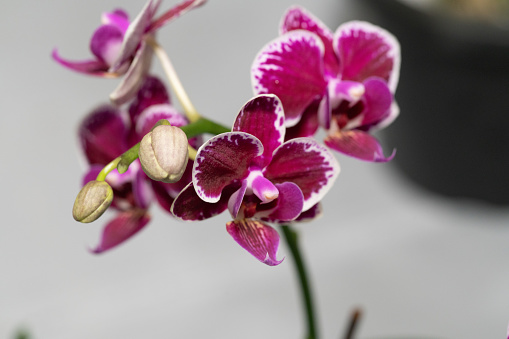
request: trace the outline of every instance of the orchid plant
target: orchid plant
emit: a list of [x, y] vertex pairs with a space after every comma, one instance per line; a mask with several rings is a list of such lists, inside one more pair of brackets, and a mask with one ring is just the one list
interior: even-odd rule
[[[254, 97], [248, 100], [234, 119], [231, 129], [204, 117], [196, 111], [180, 82], [168, 56], [155, 39], [156, 33], [162, 26], [188, 11], [204, 4], [206, 0], [187, 0], [157, 16], [162, 0], [149, 0], [134, 20], [130, 21], [127, 13], [120, 9], [103, 14], [102, 24], [94, 33], [89, 44], [94, 59], [82, 61], [66, 61], [55, 49], [52, 54], [56, 62], [73, 71], [100, 77], [122, 77], [120, 84], [109, 96], [110, 103], [99, 106], [82, 120], [78, 133], [81, 146], [89, 167], [83, 178], [83, 188], [76, 198], [72, 215], [79, 222], [92, 222], [110, 207], [116, 211], [114, 218], [106, 224], [99, 242], [90, 252], [97, 254], [108, 251], [123, 243], [144, 228], [150, 221], [149, 207], [155, 202], [177, 220], [197, 221], [213, 217], [227, 210], [233, 219], [226, 224], [226, 231], [239, 245], [255, 258], [266, 265], [275, 266], [284, 261], [277, 256], [280, 240], [278, 227], [287, 242], [299, 276], [308, 328], [307, 338], [317, 338], [312, 299], [307, 273], [292, 223], [315, 220], [322, 212], [320, 203], [337, 179], [340, 169], [332, 150], [366, 161], [387, 162], [395, 155], [385, 156], [379, 143], [370, 132], [387, 126], [400, 113], [394, 97], [399, 75], [400, 51], [398, 41], [387, 31], [365, 22], [351, 22], [341, 25], [334, 33], [304, 8], [294, 6], [283, 15], [279, 36], [262, 48], [254, 60], [251, 75]], [[183, 112], [175, 108], [163, 81], [149, 72], [154, 55], [158, 57]], [[328, 132], [323, 145], [313, 137], [320, 126]], [[214, 135], [205, 141], [204, 133]]]

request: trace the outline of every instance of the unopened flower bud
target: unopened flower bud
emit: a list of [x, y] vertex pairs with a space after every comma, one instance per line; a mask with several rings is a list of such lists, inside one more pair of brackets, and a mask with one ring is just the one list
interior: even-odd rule
[[77, 196], [73, 208], [73, 216], [75, 220], [84, 223], [88, 223], [96, 220], [103, 214], [110, 205], [113, 199], [113, 191], [110, 185], [104, 181], [90, 181], [83, 187]]
[[140, 143], [139, 154], [139, 160], [144, 171], [151, 179], [168, 183], [176, 182], [180, 180], [186, 168], [188, 160], [188, 142], [187, 137], [183, 131], [177, 127], [165, 125], [160, 125], [144, 136]]

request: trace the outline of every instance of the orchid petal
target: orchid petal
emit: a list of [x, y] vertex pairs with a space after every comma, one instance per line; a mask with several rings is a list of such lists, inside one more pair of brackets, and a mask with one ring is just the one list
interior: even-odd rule
[[74, 71], [90, 75], [102, 77], [106, 77], [111, 76], [108, 72], [109, 65], [104, 62], [105, 61], [99, 60], [75, 61], [69, 61], [64, 59], [59, 56], [57, 49], [54, 49], [52, 53], [52, 58], [61, 65], [65, 67]]
[[341, 61], [341, 74], [343, 80], [350, 80], [361, 82], [372, 76], [377, 76], [387, 81], [391, 92], [395, 92], [399, 78], [400, 62], [400, 45], [394, 36], [385, 30], [379, 27], [366, 22], [356, 21], [351, 21], [339, 26], [335, 34], [334, 47], [338, 56]]
[[110, 69], [110, 72], [116, 72], [127, 62], [131, 59], [141, 42], [146, 29], [150, 23], [151, 17], [151, 9], [153, 1], [149, 0], [138, 15], [130, 24], [124, 36], [123, 42], [117, 58], [116, 60]]
[[189, 183], [180, 193], [175, 199], [171, 207], [171, 213], [177, 218], [186, 221], [197, 221], [207, 219], [217, 215], [225, 211], [228, 207], [228, 202], [230, 197], [235, 191], [239, 189], [240, 185], [231, 185], [225, 188], [224, 193], [218, 201], [214, 203], [209, 203], [202, 200], [196, 193], [193, 183]]
[[237, 131], [249, 133], [259, 139], [264, 146], [263, 160], [260, 166], [263, 167], [270, 162], [274, 150], [281, 145], [284, 141], [285, 128], [284, 123], [285, 119], [282, 105], [279, 99], [274, 95], [259, 95], [249, 101], [243, 106], [236, 119], [233, 126], [232, 131]]
[[105, 226], [100, 242], [96, 248], [90, 251], [96, 254], [99, 254], [111, 249], [119, 245], [137, 233], [145, 227], [150, 220], [150, 217], [145, 210], [137, 210], [139, 209], [120, 213], [111, 221]]
[[142, 85], [138, 91], [135, 98], [133, 100], [129, 105], [129, 113], [132, 121], [135, 122], [137, 121], [139, 115], [147, 108], [154, 105], [161, 104], [170, 104], [171, 102], [166, 88], [162, 81], [158, 78], [154, 76], [146, 76], [144, 80]]
[[280, 26], [280, 36], [290, 31], [302, 29], [314, 33], [319, 36], [323, 43], [324, 49], [325, 73], [333, 77], [337, 76], [339, 69], [339, 62], [333, 48], [333, 35], [330, 29], [319, 19], [305, 9], [299, 6], [291, 6], [283, 16]]
[[127, 13], [122, 10], [118, 9], [111, 12], [106, 12], [101, 15], [101, 22], [105, 25], [112, 25], [116, 27], [124, 34], [128, 28], [129, 24], [129, 21]]
[[116, 89], [110, 94], [110, 98], [111, 102], [118, 106], [127, 102], [133, 98], [141, 87], [144, 79], [150, 67], [153, 53], [152, 49], [147, 46], [144, 42], [142, 42], [127, 72]]
[[376, 124], [385, 119], [390, 112], [390, 108], [393, 100], [393, 97], [385, 81], [379, 78], [370, 78], [364, 82], [365, 91], [364, 98], [364, 102], [365, 108], [364, 108], [362, 124], [363, 126]]
[[287, 128], [285, 135], [285, 140], [289, 140], [294, 139], [300, 137], [309, 137], [314, 135], [319, 127], [318, 120], [317, 109], [318, 111], [318, 103], [316, 102], [310, 105], [304, 112], [302, 116], [300, 121], [295, 126]]
[[372, 128], [370, 131], [376, 131], [384, 128], [390, 125], [398, 116], [400, 112], [399, 105], [394, 101], [393, 101], [390, 108], [389, 107], [389, 112], [387, 113], [385, 118], [374, 126]]
[[321, 98], [325, 92], [327, 83], [324, 78], [323, 58], [324, 48], [323, 43], [315, 34], [302, 30], [297, 30], [288, 33], [268, 43], [257, 55], [251, 69], [251, 80], [254, 92], [258, 94], [274, 93], [282, 102], [285, 114], [285, 123], [288, 128], [297, 124], [306, 108], [315, 100]]
[[306, 211], [302, 212], [294, 221], [295, 222], [307, 222], [315, 219], [321, 216], [322, 214], [322, 208], [321, 203], [314, 204], [311, 208]]
[[153, 21], [147, 29], [147, 32], [153, 32], [159, 28], [165, 25], [169, 22], [178, 17], [184, 14], [188, 11], [204, 4], [207, 0], [188, 0], [184, 1], [161, 15], [161, 16]]
[[332, 116], [331, 109], [331, 105], [329, 91], [326, 91], [326, 92], [319, 104], [318, 108], [317, 117], [318, 122], [320, 126], [326, 129], [329, 129], [330, 127]]
[[103, 166], [101, 165], [92, 165], [85, 174], [82, 179], [82, 186], [84, 186], [89, 182], [95, 180], [100, 172], [103, 168]]
[[278, 198], [279, 192], [275, 185], [261, 175], [257, 175], [254, 179], [251, 184], [251, 188], [254, 195], [260, 199], [262, 204], [270, 202], [277, 198]]
[[279, 191], [279, 195], [277, 199], [277, 205], [275, 209], [271, 211], [268, 215], [263, 217], [263, 220], [274, 222], [285, 222], [294, 220], [300, 215], [304, 206], [304, 198], [301, 190], [294, 182], [286, 182], [284, 183], [275, 185]]
[[332, 186], [338, 175], [340, 170], [339, 164], [327, 148], [321, 145], [311, 138], [297, 138], [286, 142], [279, 148], [275, 152], [272, 161], [265, 169], [264, 173], [265, 177], [275, 183], [294, 182], [301, 190], [304, 197], [304, 205], [302, 210], [306, 211], [322, 199]]
[[128, 131], [126, 124], [120, 113], [120, 111], [110, 105], [104, 105], [99, 107], [89, 114], [80, 124], [78, 134], [83, 151], [90, 164], [100, 164], [105, 165], [127, 150], [127, 146], [126, 139]]
[[376, 138], [366, 132], [358, 130], [338, 131], [327, 136], [324, 141], [327, 146], [337, 151], [355, 158], [367, 161], [376, 162], [386, 162], [391, 160], [395, 154], [395, 149], [389, 157], [384, 156], [382, 148]]
[[243, 180], [242, 185], [238, 190], [233, 193], [229, 199], [228, 204], [228, 209], [230, 212], [231, 216], [235, 219], [236, 219], [239, 213], [240, 208], [242, 204], [243, 199], [247, 189], [248, 184], [247, 180]]
[[111, 65], [116, 59], [120, 50], [123, 38], [123, 33], [116, 27], [112, 25], [102, 25], [95, 31], [92, 37], [90, 44], [90, 48], [93, 54], [100, 60], [104, 62], [108, 65]]
[[211, 203], [216, 202], [220, 199], [222, 189], [236, 180], [241, 180], [247, 177], [249, 173], [248, 168], [252, 160], [263, 153], [263, 145], [257, 138], [247, 133], [241, 132], [231, 132], [218, 135], [210, 139], [203, 145], [199, 149], [194, 163], [193, 172], [193, 182], [198, 196], [205, 201]]
[[157, 104], [149, 107], [143, 111], [138, 120], [135, 127], [137, 134], [142, 137], [149, 132], [159, 120], [164, 119], [168, 121], [172, 126], [180, 127], [188, 124], [187, 118], [179, 112], [172, 106], [168, 104]]
[[227, 222], [226, 227], [227, 231], [239, 245], [260, 261], [270, 266], [274, 266], [279, 264], [284, 260], [277, 260], [276, 257], [279, 244], [279, 236], [276, 230], [262, 222], [250, 219], [242, 219], [242, 220]]
[[136, 164], [139, 166], [133, 181], [133, 194], [135, 201], [136, 205], [143, 209], [147, 209], [152, 201], [154, 196], [154, 194], [149, 185], [148, 178], [144, 172], [140, 169], [141, 165], [140, 165], [139, 160], [132, 163], [130, 167]]

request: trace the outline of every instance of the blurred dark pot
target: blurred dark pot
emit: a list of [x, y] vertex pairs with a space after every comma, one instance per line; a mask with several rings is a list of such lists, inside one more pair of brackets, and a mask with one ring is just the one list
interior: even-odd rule
[[401, 108], [401, 114], [382, 136], [387, 147], [397, 147], [397, 154], [393, 163], [415, 182], [430, 190], [447, 196], [472, 198], [502, 205], [509, 204], [509, 32], [486, 23], [465, 21], [445, 15], [431, 14], [393, 0], [355, 0], [355, 6], [361, 6], [360, 17], [382, 26], [394, 34], [401, 43], [402, 63], [400, 80], [395, 97]]

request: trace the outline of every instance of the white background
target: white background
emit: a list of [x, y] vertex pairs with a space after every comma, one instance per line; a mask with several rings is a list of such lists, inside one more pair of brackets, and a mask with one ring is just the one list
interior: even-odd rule
[[[87, 248], [96, 245], [106, 216], [94, 224], [82, 225], [73, 221], [70, 213], [85, 168], [79, 156], [75, 134], [78, 122], [89, 110], [106, 100], [117, 81], [86, 77], [62, 68], [50, 59], [50, 52], [57, 45], [62, 56], [72, 59], [89, 58], [88, 42], [99, 21], [100, 13], [121, 6], [134, 16], [144, 4], [143, 0], [115, 1], [111, 0], [65, 1], [4, 1], [0, 7], [0, 124], [2, 189], [0, 235], [0, 338], [11, 338], [20, 327], [28, 329], [34, 339], [255, 338], [302, 338], [304, 331], [299, 297], [290, 256], [278, 267], [265, 267], [240, 248], [225, 231], [226, 214], [208, 221], [193, 224], [179, 223], [154, 206], [150, 225], [128, 243], [99, 257], [88, 253]], [[317, 222], [300, 225], [301, 242], [312, 276], [322, 338], [339, 338], [351, 309], [361, 307], [364, 311], [358, 338], [414, 337], [463, 339], [504, 338], [509, 318], [509, 209], [497, 209], [474, 202], [449, 200], [424, 192], [403, 178], [390, 164], [368, 164], [337, 155], [343, 170], [335, 186], [324, 200], [324, 216]], [[169, 54], [195, 106], [204, 115], [229, 125], [239, 109], [251, 96], [249, 68], [257, 51], [276, 35], [280, 17], [293, 0], [213, 0], [160, 30], [159, 40]], [[301, 0], [301, 4], [334, 29], [352, 13], [344, 2], [331, 0]], [[278, 256], [286, 256], [289, 250], [283, 245]], [[164, 0], [162, 10], [176, 2]]]

